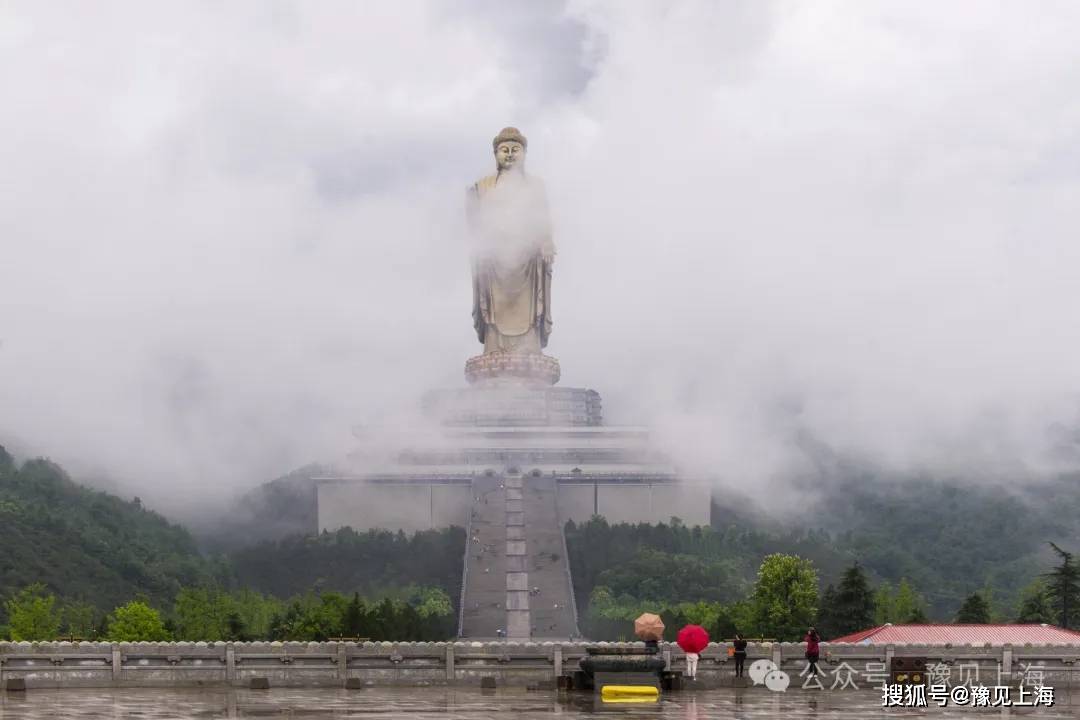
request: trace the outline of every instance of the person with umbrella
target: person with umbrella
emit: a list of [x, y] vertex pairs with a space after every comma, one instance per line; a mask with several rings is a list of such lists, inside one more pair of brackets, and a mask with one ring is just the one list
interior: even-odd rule
[[636, 636], [645, 642], [646, 652], [656, 653], [659, 649], [659, 643], [663, 638], [663, 634], [665, 626], [662, 620], [658, 615], [651, 613], [644, 613], [635, 620], [634, 627]]
[[683, 627], [677, 635], [677, 644], [686, 654], [687, 675], [691, 680], [696, 679], [696, 674], [700, 653], [708, 646], [709, 638], [707, 631], [701, 626], [691, 624]]

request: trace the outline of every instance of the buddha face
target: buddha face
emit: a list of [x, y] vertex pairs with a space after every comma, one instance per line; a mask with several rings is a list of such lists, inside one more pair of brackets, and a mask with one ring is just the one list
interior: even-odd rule
[[497, 165], [499, 171], [506, 171], [523, 168], [525, 156], [525, 149], [522, 144], [516, 141], [509, 140], [499, 143], [495, 150], [495, 154]]

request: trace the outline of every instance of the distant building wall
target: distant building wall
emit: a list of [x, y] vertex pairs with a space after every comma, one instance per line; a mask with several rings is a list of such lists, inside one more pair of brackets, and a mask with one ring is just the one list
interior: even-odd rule
[[688, 525], [709, 525], [711, 518], [711, 488], [707, 485], [678, 482], [632, 483], [603, 482], [585, 483], [563, 483], [558, 486], [558, 509], [561, 521], [573, 520], [578, 523], [587, 521], [595, 514], [601, 515], [611, 523], [665, 523], [675, 516]]
[[463, 527], [467, 525], [471, 503], [471, 487], [465, 484], [409, 483], [371, 483], [361, 482], [328, 482], [319, 484], [317, 495], [319, 532], [348, 526], [357, 530], [384, 529], [411, 532], [455, 525]]
[[[318, 484], [318, 528], [322, 531], [348, 526], [358, 530], [378, 529], [403, 530], [407, 532], [467, 524], [472, 500], [470, 485], [459, 483], [330, 481]], [[665, 523], [675, 516], [688, 525], [709, 525], [711, 517], [711, 488], [706, 485], [678, 482], [560, 482], [557, 486], [557, 506], [560, 521], [586, 522], [596, 513], [613, 523]]]
[[558, 486], [556, 502], [559, 519], [564, 523], [569, 520], [579, 523], [588, 521], [594, 513], [595, 495], [595, 486], [591, 484], [563, 484]]

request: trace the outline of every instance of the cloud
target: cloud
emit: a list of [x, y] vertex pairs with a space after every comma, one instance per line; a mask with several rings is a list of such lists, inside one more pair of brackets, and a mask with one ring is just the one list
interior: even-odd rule
[[491, 171], [490, 138], [509, 123], [530, 135], [529, 168], [546, 179], [556, 224], [555, 327], [548, 350], [563, 362], [563, 383], [600, 389], [611, 421], [649, 421], [690, 470], [745, 483], [810, 471], [814, 461], [800, 437], [886, 467], [978, 475], [1054, 469], [1061, 427], [1076, 424], [1080, 340], [1069, 310], [1078, 306], [1078, 135], [1078, 12], [1072, 4], [1048, 4], [1034, 14], [1015, 4], [983, 3], [979, 11], [883, 2], [858, 5], [767, 3], [319, 3], [107, 4], [89, 8], [8, 2], [0, 12], [0, 145], [0, 432], [83, 473], [110, 475], [148, 500], [189, 508], [313, 460], [337, 458], [352, 447], [351, 426], [395, 416], [430, 387], [459, 385], [464, 358], [475, 353], [462, 203], [466, 184]]

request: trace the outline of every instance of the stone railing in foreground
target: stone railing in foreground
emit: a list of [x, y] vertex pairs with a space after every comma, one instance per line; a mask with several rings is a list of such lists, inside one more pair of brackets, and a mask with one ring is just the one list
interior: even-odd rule
[[[479, 685], [482, 678], [493, 678], [498, 686], [553, 688], [558, 677], [575, 671], [588, 643], [440, 642], [368, 642], [136, 643], [0, 642], [0, 687], [87, 687], [248, 685], [265, 681], [271, 687], [295, 687], [387, 685]], [[820, 664], [824, 688], [879, 687], [893, 657], [921, 657], [951, 674], [951, 682], [991, 685], [1002, 683], [1032, 682], [1032, 672], [1052, 687], [1080, 686], [1080, 645], [1057, 646], [835, 645], [823, 644]], [[804, 683], [804, 645], [796, 643], [755, 643], [748, 646], [747, 670], [755, 659], [770, 659], [790, 676], [793, 690]], [[702, 654], [697, 675], [705, 686], [730, 685], [735, 671], [725, 643], [713, 643]], [[685, 669], [685, 658], [677, 646], [667, 642], [660, 650], [673, 671]], [[612, 647], [640, 647], [641, 643], [596, 643]]]

